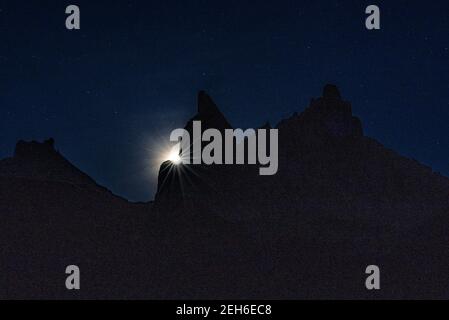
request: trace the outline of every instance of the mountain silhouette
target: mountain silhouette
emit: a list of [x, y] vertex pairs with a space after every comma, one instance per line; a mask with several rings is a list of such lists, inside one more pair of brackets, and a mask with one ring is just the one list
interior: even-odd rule
[[[161, 164], [154, 203], [131, 203], [111, 193], [75, 167], [54, 149], [54, 141], [18, 143], [13, 157], [0, 161], [0, 211], [2, 219], [0, 238], [5, 245], [0, 258], [2, 265], [0, 298], [57, 298], [248, 299], [373, 298], [377, 299], [406, 298], [448, 298], [449, 277], [446, 270], [449, 260], [448, 244], [449, 180], [416, 161], [403, 157], [364, 134], [361, 121], [352, 114], [351, 103], [344, 101], [336, 85], [325, 85], [321, 98], [313, 99], [304, 111], [281, 121], [275, 126], [279, 131], [279, 170], [274, 176], [260, 176], [257, 165], [176, 165], [168, 161]], [[205, 91], [198, 94], [198, 113], [184, 126], [189, 131], [194, 120], [202, 120], [202, 129], [215, 128], [222, 130], [233, 127]], [[65, 290], [64, 269], [72, 263], [81, 268], [82, 290], [75, 292]], [[381, 273], [381, 290], [368, 291], [365, 287], [365, 267], [373, 264], [379, 266]]]

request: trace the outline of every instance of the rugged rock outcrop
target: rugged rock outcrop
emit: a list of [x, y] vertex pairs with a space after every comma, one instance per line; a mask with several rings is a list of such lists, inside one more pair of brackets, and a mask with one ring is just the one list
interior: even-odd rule
[[0, 176], [4, 177], [33, 179], [40, 180], [65, 182], [82, 185], [96, 185], [93, 179], [74, 166], [61, 155], [54, 147], [55, 141], [51, 138], [41, 143], [36, 141], [27, 142], [25, 141], [19, 141], [15, 146], [14, 157], [0, 160]]
[[203, 129], [214, 128], [222, 131], [225, 129], [232, 128], [228, 121], [211, 98], [205, 91], [201, 91], [198, 93], [197, 104], [198, 102], [197, 110], [197, 114], [191, 119], [187, 123], [185, 129], [190, 132], [192, 132], [192, 121], [201, 121]]
[[[0, 241], [3, 245], [0, 251], [1, 270], [0, 298], [75, 298], [74, 293], [64, 288], [64, 269], [69, 264], [79, 264], [83, 275], [82, 290], [76, 293], [76, 298], [208, 299], [413, 298], [448, 298], [449, 230], [449, 180], [416, 161], [403, 157], [363, 134], [362, 126], [335, 86], [327, 85], [321, 97], [312, 101], [305, 111], [279, 122], [279, 172], [273, 176], [259, 176], [257, 166], [181, 165], [165, 162], [160, 169], [158, 190], [154, 204], [133, 204], [113, 195], [77, 169], [55, 150], [53, 141], [18, 143], [14, 157], [0, 161]], [[193, 118], [204, 122], [203, 129], [213, 127], [223, 130], [232, 127], [209, 97], [203, 91], [199, 96], [198, 114]], [[364, 286], [366, 265], [377, 264], [381, 270], [381, 291], [367, 291]]]
[[[444, 272], [445, 263], [449, 262], [449, 254], [444, 243], [449, 240], [448, 219], [449, 207], [449, 180], [416, 161], [401, 156], [372, 139], [364, 136], [360, 120], [353, 115], [350, 103], [344, 101], [335, 85], [326, 85], [323, 91], [323, 96], [312, 101], [305, 111], [279, 123], [279, 170], [276, 175], [263, 177], [251, 166], [214, 166], [188, 165], [180, 170], [172, 170], [174, 184], [169, 185], [172, 194], [184, 195], [180, 198], [163, 196], [163, 189], [156, 198], [158, 211], [170, 213], [173, 218], [199, 215], [219, 217], [248, 227], [252, 238], [257, 240], [253, 248], [260, 256], [251, 255], [272, 282], [264, 297], [374, 297], [364, 289], [362, 279], [357, 278], [368, 264], [376, 263], [389, 272], [378, 297], [429, 297], [447, 293], [439, 280], [449, 281]], [[170, 210], [164, 211], [164, 199], [170, 199]], [[441, 260], [431, 258], [441, 254]], [[183, 180], [182, 187], [175, 184]], [[428, 270], [423, 278], [422, 270]], [[282, 289], [275, 284], [284, 284]], [[404, 283], [414, 283], [411, 287]]]

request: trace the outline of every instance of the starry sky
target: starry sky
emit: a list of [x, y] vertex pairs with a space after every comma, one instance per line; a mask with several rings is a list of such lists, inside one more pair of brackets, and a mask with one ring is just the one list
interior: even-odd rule
[[[0, 159], [12, 155], [17, 139], [40, 140], [55, 137], [57, 149], [75, 165], [115, 193], [133, 201], [149, 201], [154, 196], [160, 146], [168, 141], [170, 130], [180, 127], [196, 112], [196, 91], [204, 89], [211, 95], [234, 127], [258, 127], [268, 120], [274, 124], [307, 106], [311, 97], [320, 96], [323, 84], [337, 83], [344, 98], [352, 102], [354, 114], [361, 118], [366, 135], [373, 137], [388, 147], [430, 166], [449, 177], [449, 1], [331, 1], [271, 1], [220, 0], [160, 1], [58, 1], [32, 0], [22, 1], [0, 0]], [[70, 31], [65, 28], [65, 7], [71, 4], [79, 5], [81, 13], [81, 30]], [[370, 4], [379, 5], [381, 14], [381, 30], [370, 31], [365, 28], [365, 7]]]

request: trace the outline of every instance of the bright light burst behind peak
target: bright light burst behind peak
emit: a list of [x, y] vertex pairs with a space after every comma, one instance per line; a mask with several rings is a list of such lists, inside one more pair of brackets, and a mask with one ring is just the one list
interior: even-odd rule
[[180, 145], [178, 144], [174, 146], [173, 146], [167, 155], [166, 160], [168, 160], [174, 163], [175, 164], [179, 164], [181, 161], [181, 157], [179, 153], [180, 151]]

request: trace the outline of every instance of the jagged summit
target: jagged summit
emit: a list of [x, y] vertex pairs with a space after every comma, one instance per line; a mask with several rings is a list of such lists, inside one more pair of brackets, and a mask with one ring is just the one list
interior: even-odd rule
[[[373, 299], [373, 293], [363, 287], [365, 265], [375, 263], [388, 272], [375, 298], [447, 299], [449, 253], [447, 249], [449, 217], [449, 180], [417, 162], [401, 156], [362, 134], [354, 120], [350, 104], [342, 99], [336, 87], [326, 85], [322, 97], [313, 100], [306, 110], [279, 123], [279, 170], [274, 176], [261, 176], [250, 166], [173, 165], [165, 161], [161, 166], [158, 194], [152, 206], [129, 203], [79, 183], [85, 180], [79, 172], [54, 149], [54, 141], [18, 143], [14, 157], [0, 161], [0, 237], [7, 245], [0, 252], [5, 281], [0, 287], [0, 298], [73, 298], [55, 275], [74, 261], [91, 269], [93, 283], [82, 290], [80, 298], [193, 299], [302, 299]], [[229, 125], [208, 95], [201, 94], [197, 117], [222, 126]]]
[[22, 178], [38, 180], [66, 182], [73, 184], [96, 185], [95, 181], [73, 165], [58, 152], [55, 148], [55, 139], [51, 138], [42, 142], [32, 141], [29, 142], [21, 140], [17, 142], [13, 157], [1, 160], [0, 163], [0, 177], [18, 178]]
[[[279, 131], [279, 154], [282, 159], [286, 159], [283, 165], [290, 170], [301, 170], [303, 165], [291, 159], [301, 159], [309, 154], [311, 150], [325, 150], [328, 143], [334, 140], [351, 140], [355, 137], [363, 137], [362, 127], [359, 119], [353, 116], [350, 103], [343, 100], [337, 86], [328, 83], [323, 89], [322, 97], [312, 100], [311, 104], [300, 114], [296, 113], [290, 118], [282, 121], [277, 127]], [[186, 201], [187, 196], [179, 197], [182, 193], [186, 194], [186, 190], [202, 189], [202, 195], [206, 192], [203, 187], [203, 183], [193, 184], [198, 174], [191, 174], [189, 170], [182, 170], [180, 165], [175, 169], [171, 163], [163, 163], [160, 168], [158, 182], [158, 191], [155, 198], [155, 205], [164, 207], [173, 206]], [[216, 184], [212, 190], [221, 190], [221, 195], [217, 197], [223, 201], [221, 208], [225, 208], [229, 198], [235, 197], [232, 190], [239, 189], [245, 180], [248, 185], [247, 189], [270, 188], [277, 183], [277, 177], [272, 177], [272, 186], [261, 186], [260, 182], [255, 184], [251, 182], [258, 174], [249, 167], [240, 168], [229, 166], [210, 168], [206, 167], [202, 168], [203, 172], [200, 176], [205, 180], [212, 181]], [[221, 130], [232, 128], [213, 100], [204, 91], [200, 91], [198, 95], [198, 112], [186, 125], [187, 130], [192, 134], [192, 121], [197, 120], [202, 120], [202, 130], [213, 128]], [[272, 129], [271, 124], [267, 121], [260, 129]], [[244, 198], [245, 191], [239, 190], [237, 195]], [[179, 178], [180, 174], [185, 175], [184, 179]], [[239, 200], [239, 206], [246, 200]], [[327, 156], [319, 154], [322, 159]], [[193, 196], [188, 195], [190, 202]], [[194, 170], [200, 170], [197, 165]], [[239, 186], [233, 184], [238, 181]], [[248, 212], [252, 209], [244, 209]]]
[[48, 156], [54, 156], [57, 152], [54, 147], [55, 142], [53, 138], [50, 138], [41, 143], [36, 141], [27, 142], [22, 140], [18, 141], [15, 148], [14, 156], [15, 158], [28, 159], [36, 158], [36, 157], [40, 158]]
[[323, 89], [323, 98], [328, 100], [332, 99], [341, 100], [341, 96], [339, 90], [337, 86], [332, 84], [326, 84]]
[[[432, 192], [424, 196], [433, 198], [435, 203], [447, 203], [445, 199], [449, 186], [447, 179], [434, 174], [429, 168], [399, 155], [372, 139], [364, 136], [361, 121], [353, 115], [350, 102], [344, 100], [336, 85], [329, 84], [323, 87], [322, 96], [312, 100], [310, 104], [303, 112], [294, 114], [289, 118], [280, 122], [277, 126], [279, 130], [279, 169], [276, 175], [262, 178], [248, 166], [208, 166], [189, 168], [193, 170], [166, 170], [167, 164], [161, 166], [158, 193], [155, 200], [159, 208], [172, 207], [175, 202], [181, 203], [188, 199], [192, 209], [203, 205], [205, 212], [219, 212], [224, 216], [230, 216], [238, 212], [245, 212], [244, 217], [261, 215], [263, 211], [269, 215], [269, 209], [274, 202], [280, 211], [293, 213], [298, 208], [315, 206], [323, 199], [332, 203], [332, 214], [345, 217], [351, 217], [362, 212], [365, 217], [384, 216], [384, 221], [391, 220], [393, 225], [402, 219], [390, 213], [394, 211], [392, 203], [400, 207], [408, 207], [411, 200], [419, 207], [418, 197], [423, 197], [422, 188], [425, 184]], [[222, 114], [208, 96], [203, 91], [199, 96], [199, 112], [193, 119], [209, 119], [208, 126]], [[378, 209], [366, 209], [363, 204], [374, 199], [386, 207], [380, 213]], [[405, 219], [410, 225], [417, 216], [424, 216], [421, 208], [408, 213], [405, 209], [403, 214], [410, 215]], [[179, 201], [170, 195], [175, 193], [186, 195]], [[204, 195], [208, 192], [214, 194], [204, 203]], [[220, 121], [218, 129], [228, 124]], [[179, 179], [178, 174], [184, 174], [183, 179]], [[321, 214], [328, 215], [322, 207]], [[258, 205], [256, 210], [254, 204], [255, 198]], [[269, 128], [269, 123], [262, 127]], [[349, 201], [341, 201], [342, 197]]]
[[343, 100], [337, 86], [330, 84], [324, 85], [322, 97], [311, 99], [310, 105], [300, 114], [294, 113], [289, 119], [283, 120], [279, 123], [277, 127], [287, 131], [289, 135], [294, 135], [304, 140], [309, 140], [317, 142], [317, 139], [326, 140], [335, 137], [359, 137], [363, 136], [363, 128], [360, 120], [352, 114], [351, 103]]
[[223, 130], [232, 127], [210, 96], [203, 90], [199, 91], [197, 105], [198, 103], [197, 114], [186, 124], [186, 129], [191, 133], [192, 123], [194, 121], [201, 121], [202, 127], [203, 129], [211, 128], [215, 128], [219, 130]]
[[213, 115], [220, 112], [218, 108], [214, 102], [211, 98], [204, 90], [200, 90], [198, 93], [197, 102], [197, 110], [199, 114], [206, 115]]

